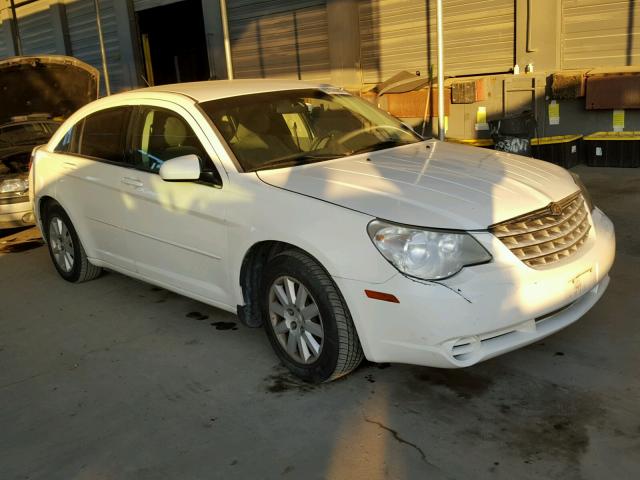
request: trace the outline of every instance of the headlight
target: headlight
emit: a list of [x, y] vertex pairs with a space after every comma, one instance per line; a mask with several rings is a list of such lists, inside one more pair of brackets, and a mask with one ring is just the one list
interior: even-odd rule
[[22, 192], [27, 191], [29, 187], [29, 183], [27, 179], [14, 178], [12, 179], [7, 179], [1, 182], [0, 183], [0, 193], [7, 193]]
[[396, 225], [378, 220], [374, 220], [368, 224], [368, 233], [374, 244], [383, 256], [402, 273], [414, 277], [427, 280], [442, 279], [453, 275], [460, 271], [463, 267], [488, 262], [492, 257], [472, 236], [466, 233], [420, 229]]
[[571, 172], [569, 172], [573, 178], [574, 182], [580, 189], [585, 202], [590, 213], [595, 207], [592, 200], [591, 196], [586, 187], [580, 178], [578, 174]]

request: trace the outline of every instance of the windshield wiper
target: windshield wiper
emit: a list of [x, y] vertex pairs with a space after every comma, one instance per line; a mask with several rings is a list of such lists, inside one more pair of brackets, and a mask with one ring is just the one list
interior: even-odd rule
[[313, 163], [313, 161], [317, 161], [334, 159], [340, 157], [340, 155], [332, 154], [312, 153], [295, 154], [297, 156], [288, 157], [284, 157], [273, 159], [253, 168], [246, 170], [248, 173], [271, 168], [281, 168], [309, 163]]
[[362, 153], [369, 152], [391, 148], [410, 144], [415, 142], [410, 142], [395, 140], [384, 140], [365, 147], [360, 148], [350, 151], [348, 155], [354, 155]]

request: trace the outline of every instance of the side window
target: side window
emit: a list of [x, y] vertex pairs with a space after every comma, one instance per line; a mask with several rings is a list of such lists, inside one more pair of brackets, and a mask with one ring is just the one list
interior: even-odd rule
[[81, 137], [79, 153], [83, 155], [113, 162], [124, 162], [125, 140], [129, 116], [131, 109], [130, 107], [118, 107], [97, 112], [89, 116], [85, 119]]
[[60, 153], [79, 153], [79, 142], [80, 134], [82, 129], [83, 121], [80, 121], [68, 130], [65, 135], [56, 147], [54, 151]]
[[162, 164], [167, 160], [185, 155], [194, 154], [198, 156], [204, 171], [214, 169], [213, 165], [202, 145], [191, 128], [185, 120], [175, 112], [159, 108], [146, 107], [141, 109], [133, 137], [132, 162], [137, 169], [158, 173]]

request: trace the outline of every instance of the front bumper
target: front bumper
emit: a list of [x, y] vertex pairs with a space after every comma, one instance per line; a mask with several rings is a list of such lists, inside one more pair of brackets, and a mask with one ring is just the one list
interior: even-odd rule
[[[596, 208], [591, 217], [592, 225], [588, 240], [575, 255], [541, 269], [530, 268], [518, 259], [493, 235], [484, 232], [473, 234], [495, 258], [491, 263], [466, 268], [455, 276], [441, 282], [425, 282], [413, 280], [398, 274], [381, 285], [339, 278], [335, 279], [350, 308], [366, 357], [371, 361], [404, 363], [447, 368], [465, 367], [535, 342], [573, 323], [586, 313], [603, 294], [609, 283], [608, 273], [615, 257], [615, 236], [612, 222]], [[367, 298], [364, 293], [365, 288], [395, 295], [401, 303], [391, 303]]]
[[25, 202], [6, 204], [0, 204], [0, 229], [21, 227], [35, 225], [35, 220], [32, 211], [31, 205], [27, 198]]

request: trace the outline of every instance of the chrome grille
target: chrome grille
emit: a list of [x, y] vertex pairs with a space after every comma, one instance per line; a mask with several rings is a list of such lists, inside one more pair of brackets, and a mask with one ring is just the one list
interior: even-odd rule
[[502, 241], [519, 259], [532, 268], [540, 268], [574, 255], [586, 241], [591, 227], [583, 195], [579, 192], [567, 198], [540, 210], [491, 226], [490, 231]]

